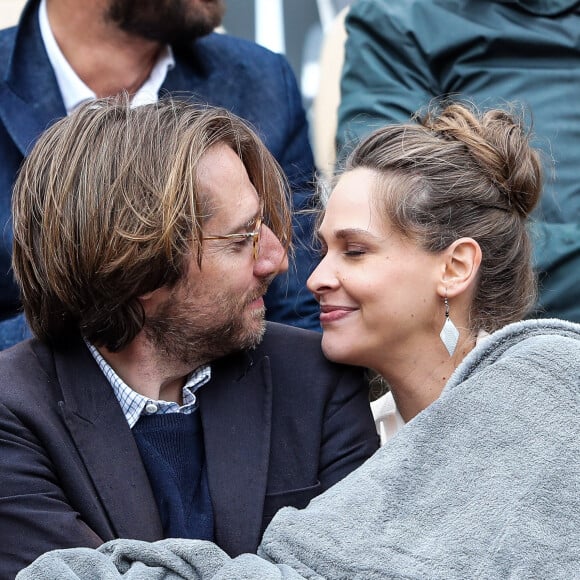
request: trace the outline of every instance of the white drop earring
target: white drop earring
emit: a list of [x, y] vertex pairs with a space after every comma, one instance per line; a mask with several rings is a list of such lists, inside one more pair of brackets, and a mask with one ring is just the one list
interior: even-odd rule
[[449, 314], [449, 305], [447, 295], [444, 299], [445, 309], [445, 321], [442, 329], [440, 333], [440, 337], [448, 352], [451, 358], [456, 350], [459, 337], [459, 331], [451, 320]]

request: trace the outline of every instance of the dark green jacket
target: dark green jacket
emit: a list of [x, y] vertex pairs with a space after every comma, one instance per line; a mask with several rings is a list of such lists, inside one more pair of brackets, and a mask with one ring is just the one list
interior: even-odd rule
[[513, 101], [523, 104], [529, 112], [535, 136], [534, 144], [545, 153], [545, 187], [542, 201], [537, 213], [534, 233], [536, 266], [540, 273], [541, 293], [538, 315], [548, 315], [580, 322], [580, 0], [358, 0], [352, 5], [347, 21], [348, 38], [343, 73], [337, 144], [342, 157], [357, 139], [383, 124], [407, 121], [412, 114], [426, 105], [435, 97], [456, 96], [469, 99], [482, 107], [501, 106]]

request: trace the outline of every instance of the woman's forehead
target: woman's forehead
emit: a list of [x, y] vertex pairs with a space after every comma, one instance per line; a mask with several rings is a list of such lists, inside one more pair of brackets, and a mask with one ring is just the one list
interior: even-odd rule
[[365, 168], [358, 168], [344, 173], [339, 179], [330, 195], [325, 208], [321, 227], [342, 228], [352, 228], [367, 229], [380, 227], [379, 217], [374, 199], [376, 188], [376, 172]]

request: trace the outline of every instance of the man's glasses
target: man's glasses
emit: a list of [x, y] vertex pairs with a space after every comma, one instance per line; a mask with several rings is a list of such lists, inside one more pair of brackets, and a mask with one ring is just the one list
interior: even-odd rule
[[259, 244], [263, 220], [263, 216], [261, 215], [256, 219], [254, 231], [245, 233], [239, 233], [219, 235], [210, 235], [202, 237], [202, 240], [243, 240], [253, 240], [253, 259], [257, 260], [259, 253]]

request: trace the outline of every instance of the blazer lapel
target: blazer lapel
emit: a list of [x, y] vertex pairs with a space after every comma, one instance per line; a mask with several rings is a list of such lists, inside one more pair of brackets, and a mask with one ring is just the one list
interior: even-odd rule
[[8, 132], [23, 156], [26, 156], [41, 133], [56, 120], [66, 115], [59, 88], [43, 43], [38, 22], [38, 2], [33, 1], [26, 5], [16, 36], [12, 52], [8, 57], [8, 64], [5, 75], [0, 81], [0, 116]]
[[194, 102], [207, 103], [216, 106], [220, 106], [240, 115], [240, 104], [245, 102], [246, 98], [244, 94], [245, 87], [240, 86], [237, 76], [225, 74], [223, 68], [214, 62], [215, 57], [213, 53], [214, 49], [208, 50], [207, 45], [213, 46], [215, 32], [205, 37], [195, 40], [190, 46], [174, 47], [175, 67], [169, 71], [160, 91], [160, 96], [171, 94], [189, 99]]
[[212, 380], [200, 390], [199, 397], [208, 471], [209, 485], [214, 509], [216, 541], [221, 548], [232, 555], [255, 551], [259, 542], [262, 520], [264, 499], [267, 489], [270, 443], [272, 403], [272, 386], [269, 360], [266, 356], [249, 365], [246, 354], [239, 354], [219, 361], [212, 366]]
[[64, 395], [63, 416], [72, 437], [89, 473], [110, 521], [115, 536], [150, 541], [161, 539], [164, 535], [154, 497], [133, 436], [111, 387], [83, 343], [79, 342], [64, 353], [55, 353], [56, 372]]

